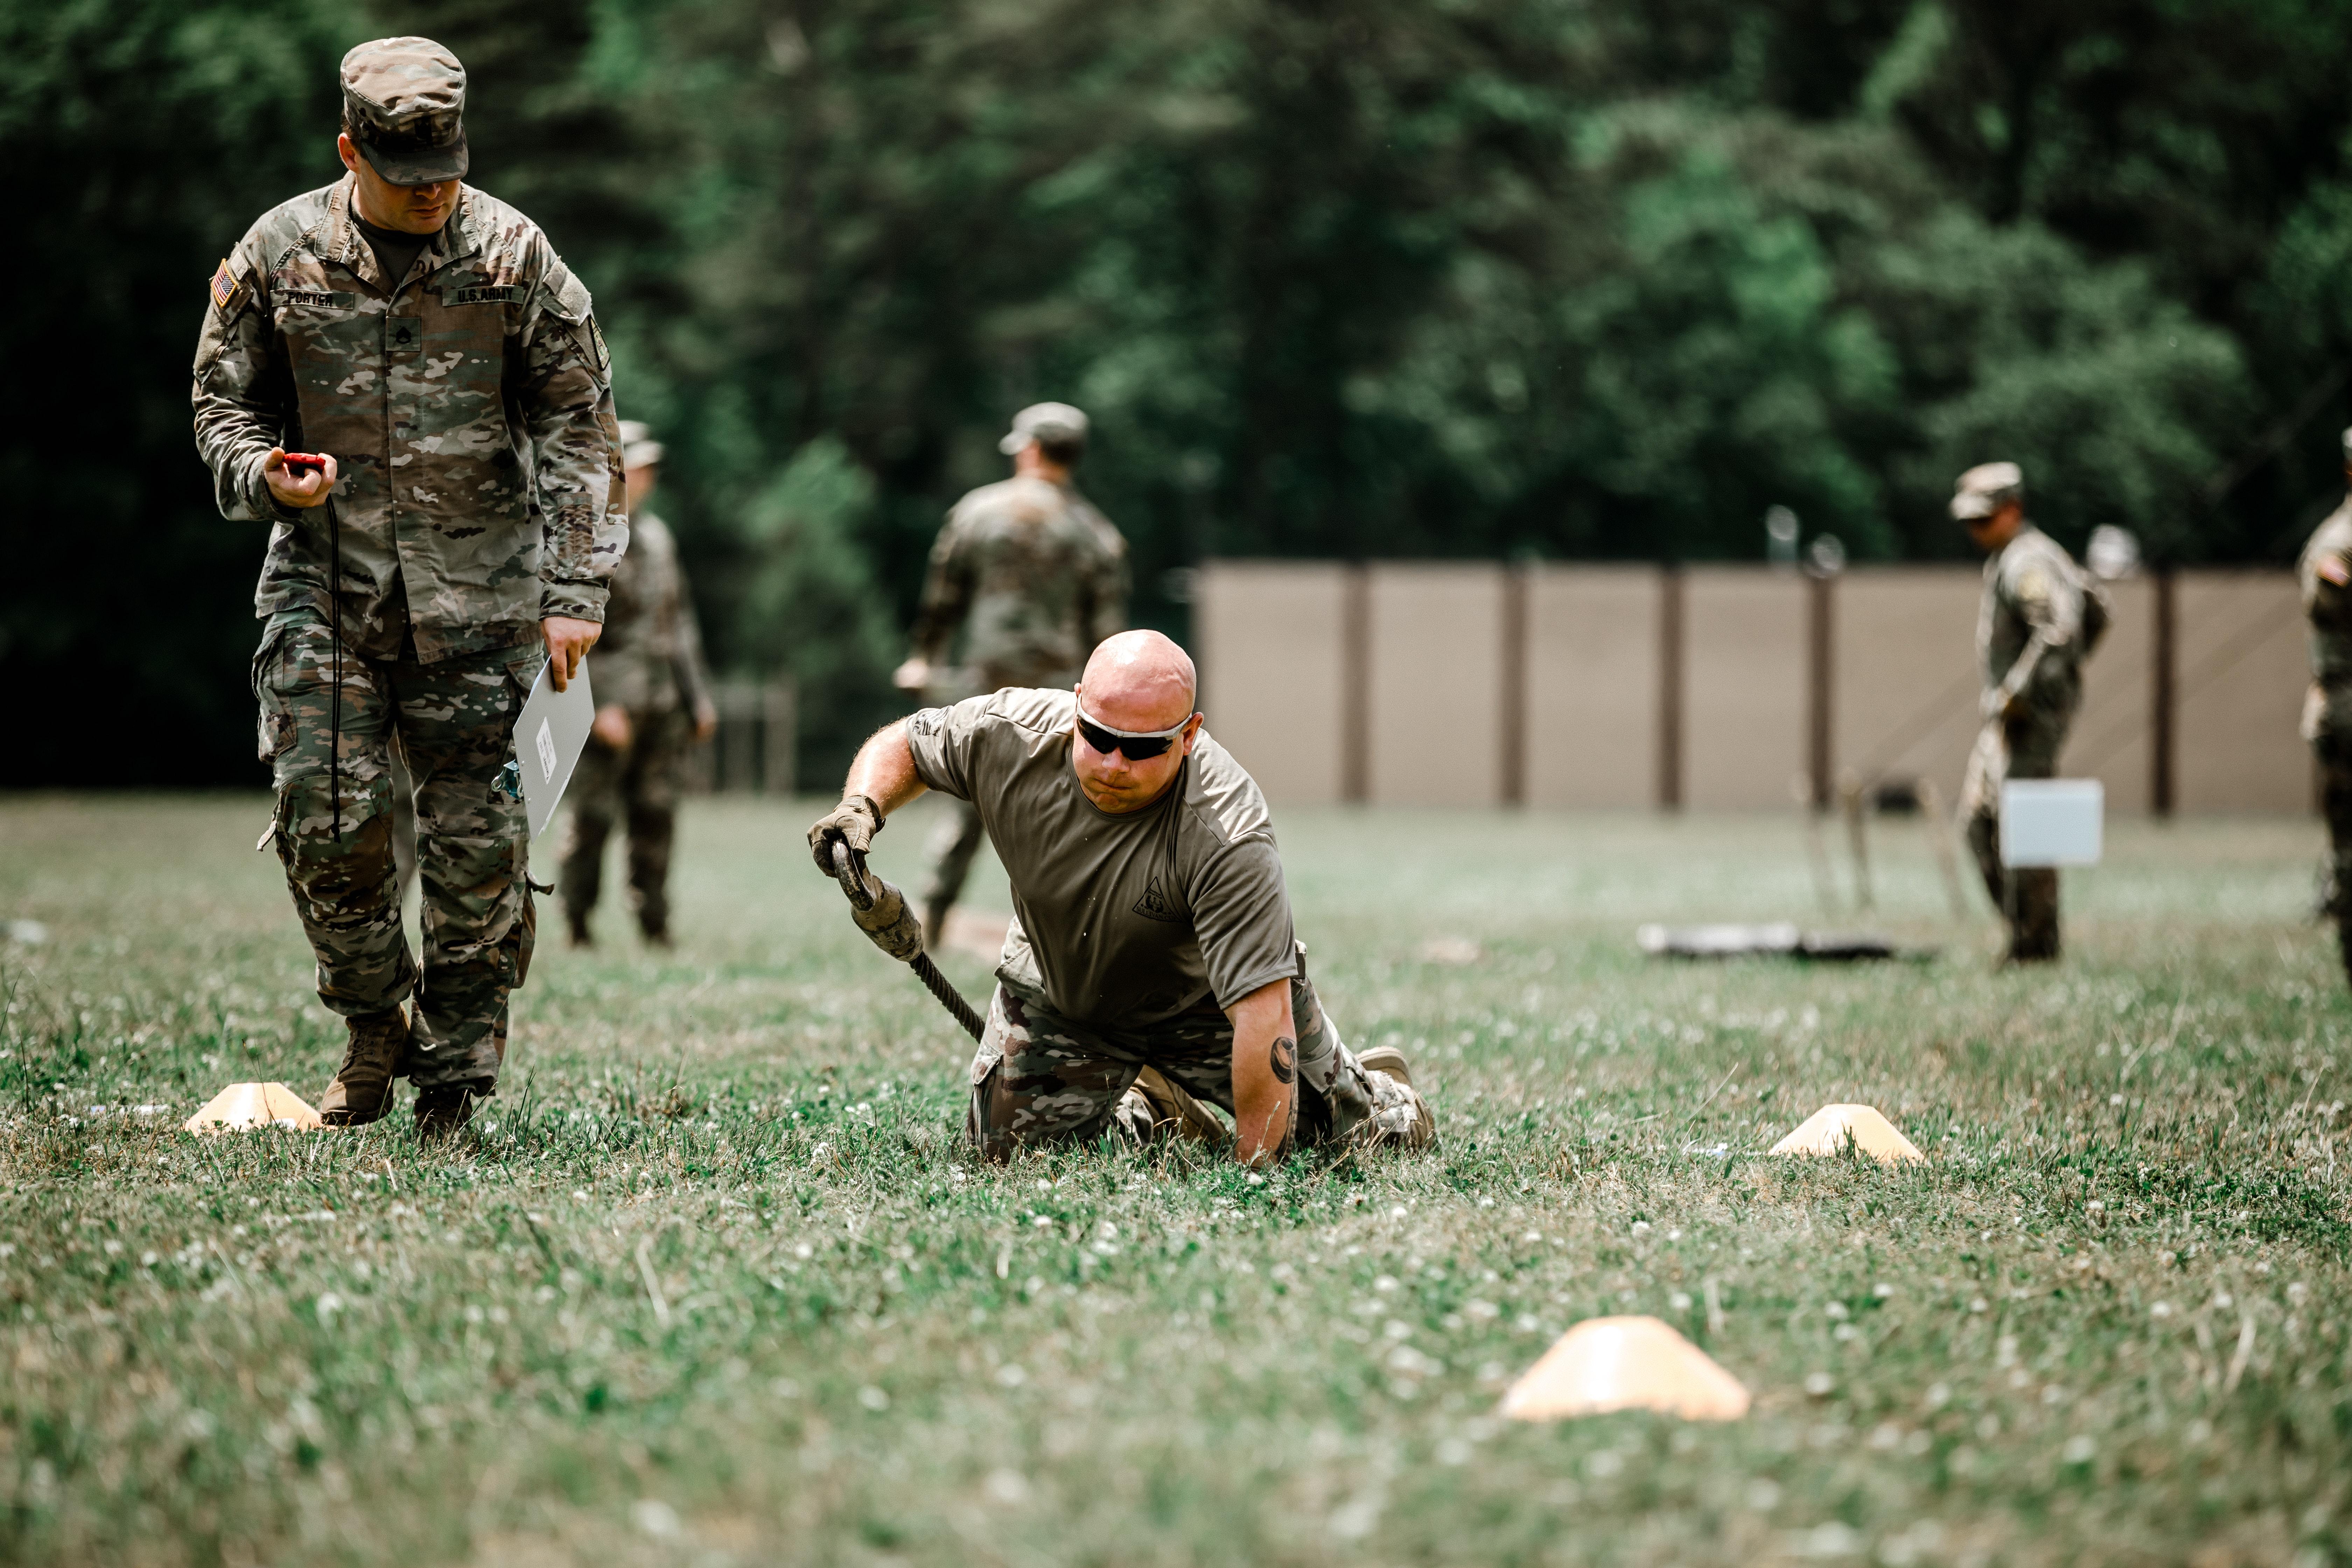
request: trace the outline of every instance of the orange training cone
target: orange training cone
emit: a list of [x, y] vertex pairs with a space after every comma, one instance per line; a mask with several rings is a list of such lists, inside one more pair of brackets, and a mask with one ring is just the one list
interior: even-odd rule
[[1866, 1105], [1832, 1104], [1817, 1112], [1771, 1148], [1774, 1154], [1825, 1155], [1837, 1153], [1850, 1139], [1856, 1149], [1885, 1164], [1925, 1160], [1924, 1154], [1876, 1109]]
[[1632, 1410], [1652, 1410], [1692, 1420], [1735, 1420], [1747, 1414], [1750, 1395], [1737, 1379], [1665, 1322], [1650, 1316], [1612, 1316], [1587, 1320], [1573, 1326], [1507, 1391], [1498, 1410], [1502, 1415], [1518, 1420], [1539, 1421]]
[[316, 1110], [280, 1082], [235, 1084], [224, 1089], [184, 1123], [184, 1130], [194, 1132], [279, 1125], [305, 1131], [320, 1129], [323, 1124]]

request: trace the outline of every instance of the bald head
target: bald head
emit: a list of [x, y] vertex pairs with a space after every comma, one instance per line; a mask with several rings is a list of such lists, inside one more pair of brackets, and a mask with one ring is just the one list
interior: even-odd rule
[[1143, 731], [1166, 729], [1183, 721], [1193, 711], [1198, 679], [1192, 660], [1179, 645], [1157, 631], [1139, 630], [1120, 634], [1100, 643], [1087, 665], [1081, 683], [1085, 709], [1102, 723], [1120, 731]]

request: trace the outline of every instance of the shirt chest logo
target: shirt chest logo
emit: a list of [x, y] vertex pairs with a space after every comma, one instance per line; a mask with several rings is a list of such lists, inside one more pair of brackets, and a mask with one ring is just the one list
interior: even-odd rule
[[1181, 922], [1183, 918], [1175, 909], [1163, 892], [1160, 879], [1155, 875], [1150, 880], [1144, 892], [1132, 908], [1131, 913], [1154, 921], [1173, 923]]

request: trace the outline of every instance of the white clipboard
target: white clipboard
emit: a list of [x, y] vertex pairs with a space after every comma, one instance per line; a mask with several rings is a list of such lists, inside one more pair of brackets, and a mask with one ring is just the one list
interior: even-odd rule
[[551, 822], [592, 729], [596, 710], [584, 658], [564, 691], [555, 691], [550, 679], [551, 665], [544, 663], [519, 715], [513, 739], [527, 810], [530, 837], [536, 839]]
[[2096, 864], [2102, 859], [2104, 797], [2102, 782], [2093, 779], [2011, 780], [2002, 785], [1998, 844], [2002, 865], [2013, 868], [2047, 868]]

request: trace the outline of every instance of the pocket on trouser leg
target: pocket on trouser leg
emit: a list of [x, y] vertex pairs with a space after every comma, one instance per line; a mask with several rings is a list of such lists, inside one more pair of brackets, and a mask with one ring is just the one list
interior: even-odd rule
[[285, 683], [281, 668], [287, 628], [280, 626], [267, 633], [253, 659], [250, 673], [250, 689], [257, 708], [257, 755], [263, 763], [272, 763], [293, 744], [298, 732], [294, 716], [284, 696]]
[[318, 990], [328, 1005], [345, 1016], [380, 1011], [394, 1005], [413, 988], [415, 970], [400, 921], [396, 871], [392, 852], [389, 788], [385, 778], [345, 782], [341, 804], [342, 833], [335, 835], [330, 780], [323, 774], [303, 774], [288, 781], [278, 794], [275, 845], [318, 966]]
[[967, 1139], [985, 1158], [1000, 1162], [1010, 1155], [1010, 1138], [997, 1134], [992, 1103], [996, 1088], [994, 1080], [1003, 1058], [1005, 1039], [1018, 1026], [1008, 1014], [1008, 996], [1002, 985], [997, 986], [991, 999], [983, 1029], [968, 1073], [971, 1094], [967, 1118]]
[[416, 1030], [416, 1066], [412, 1075], [421, 1087], [494, 1079], [499, 1068], [499, 1029], [506, 1021], [508, 1002], [523, 949], [526, 896], [516, 838], [439, 835], [420, 840], [419, 868], [425, 953]]
[[304, 773], [289, 780], [278, 790], [275, 842], [289, 878], [300, 895], [341, 910], [364, 905], [378, 898], [390, 901], [388, 889], [395, 879], [392, 852], [390, 792], [385, 777], [332, 779], [324, 773]]

